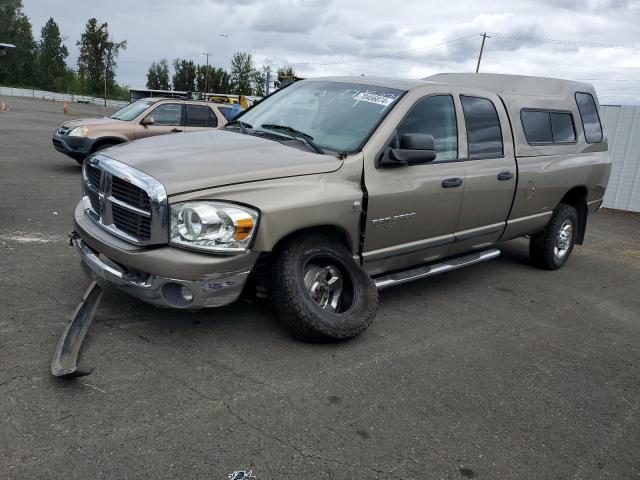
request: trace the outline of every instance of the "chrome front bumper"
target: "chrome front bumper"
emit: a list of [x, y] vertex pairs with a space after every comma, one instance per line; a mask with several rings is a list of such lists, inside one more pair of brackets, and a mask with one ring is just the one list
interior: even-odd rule
[[119, 265], [89, 248], [82, 240], [76, 239], [75, 243], [80, 253], [83, 269], [89, 278], [100, 283], [112, 285], [134, 297], [160, 307], [184, 309], [197, 309], [211, 307], [217, 307], [229, 304], [237, 300], [242, 291], [251, 269], [236, 272], [220, 274], [212, 274], [200, 280], [195, 281], [167, 278], [132, 270], [125, 270]]

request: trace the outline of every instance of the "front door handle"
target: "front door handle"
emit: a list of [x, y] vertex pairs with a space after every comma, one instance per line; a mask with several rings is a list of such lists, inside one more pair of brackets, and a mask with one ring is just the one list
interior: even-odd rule
[[182, 132], [182, 130], [177, 128], [174, 128], [170, 131], [173, 133], [177, 133]]
[[451, 178], [443, 180], [441, 184], [443, 188], [455, 188], [461, 186], [463, 182], [462, 178], [456, 177], [455, 178]]
[[500, 172], [497, 176], [497, 179], [500, 181], [505, 181], [509, 180], [513, 178], [513, 173], [510, 171], [502, 171], [504, 172]]

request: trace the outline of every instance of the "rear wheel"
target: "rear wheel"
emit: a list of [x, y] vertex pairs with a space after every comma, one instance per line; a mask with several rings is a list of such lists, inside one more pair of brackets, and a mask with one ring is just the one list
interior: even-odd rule
[[554, 270], [563, 266], [568, 259], [573, 249], [577, 237], [579, 222], [577, 213], [574, 207], [567, 205], [561, 204], [555, 211], [550, 221], [542, 232], [532, 236], [530, 240], [530, 258], [532, 263], [537, 267], [549, 270]]
[[316, 235], [305, 237], [298, 237], [290, 242], [274, 259], [272, 274], [274, 304], [281, 322], [295, 337], [305, 341], [322, 342], [341, 340], [354, 337], [366, 330], [373, 320], [377, 311], [378, 301], [377, 290], [373, 281], [354, 261], [346, 247], [336, 240]]

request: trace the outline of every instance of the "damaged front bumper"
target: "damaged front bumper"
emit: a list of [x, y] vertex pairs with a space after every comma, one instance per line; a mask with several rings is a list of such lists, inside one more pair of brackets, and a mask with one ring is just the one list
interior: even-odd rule
[[95, 225], [85, 214], [82, 202], [76, 208], [74, 215], [75, 231], [72, 238], [79, 252], [83, 268], [88, 277], [103, 285], [111, 285], [147, 303], [166, 308], [197, 309], [227, 305], [238, 299], [260, 252], [249, 251], [239, 255], [213, 255], [162, 245], [151, 247], [140, 247], [124, 241]]
[[200, 280], [188, 280], [163, 277], [135, 270], [126, 269], [110, 259], [93, 250], [80, 239], [76, 239], [75, 243], [79, 251], [83, 268], [89, 278], [100, 283], [112, 285], [136, 298], [159, 307], [185, 309], [195, 309], [224, 306], [237, 300], [242, 291], [251, 269], [247, 269], [236, 272], [223, 274], [210, 274]]

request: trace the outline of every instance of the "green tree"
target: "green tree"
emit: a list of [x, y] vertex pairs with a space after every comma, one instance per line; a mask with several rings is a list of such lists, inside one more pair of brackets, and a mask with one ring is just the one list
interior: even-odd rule
[[231, 78], [230, 80], [232, 93], [242, 95], [253, 95], [253, 86], [255, 79], [255, 65], [251, 54], [244, 52], [235, 52], [231, 62]]
[[106, 22], [99, 25], [95, 18], [91, 18], [86, 25], [85, 30], [77, 44], [80, 50], [78, 61], [78, 73], [82, 81], [83, 87], [87, 93], [98, 95], [104, 91], [104, 84], [106, 75], [107, 93], [114, 91], [115, 82], [116, 60], [121, 50], [126, 49], [126, 41], [118, 42], [113, 41], [108, 32], [108, 26]]
[[64, 89], [64, 81], [68, 68], [65, 63], [65, 60], [69, 54], [61, 36], [59, 28], [56, 22], [51, 17], [41, 31], [41, 38], [38, 47], [38, 60], [37, 64], [38, 78], [38, 82], [40, 87], [47, 90], [59, 90]]
[[261, 70], [254, 69], [252, 76], [252, 94], [261, 97], [265, 95], [266, 87], [267, 72], [270, 68], [267, 66], [263, 66]]
[[147, 81], [146, 85], [148, 89], [170, 90], [170, 80], [168, 60], [162, 59], [157, 63], [153, 62], [147, 73]]
[[197, 67], [196, 88], [198, 92], [205, 92], [206, 85], [208, 84], [208, 92], [215, 93], [230, 93], [230, 88], [229, 84], [230, 76], [228, 72], [222, 68], [217, 68], [210, 65], [208, 68], [208, 83], [206, 79], [207, 69], [207, 65], [200, 65]]
[[194, 62], [190, 60], [188, 61], [184, 59], [174, 59], [173, 63], [174, 69], [174, 74], [172, 79], [174, 90], [191, 92], [196, 90], [196, 86], [197, 68]]
[[209, 79], [210, 91], [216, 93], [231, 93], [231, 77], [229, 73], [225, 69], [221, 68], [215, 68], [212, 73], [212, 75]]
[[277, 78], [278, 82], [280, 82], [294, 78], [296, 74], [294, 69], [290, 66], [288, 66], [284, 67], [278, 68], [277, 73]]
[[33, 35], [30, 20], [23, 14], [21, 0], [0, 0], [0, 41], [4, 43], [13, 43], [16, 48], [10, 50], [0, 63], [0, 83], [21, 86], [35, 86], [35, 71], [36, 45]]

